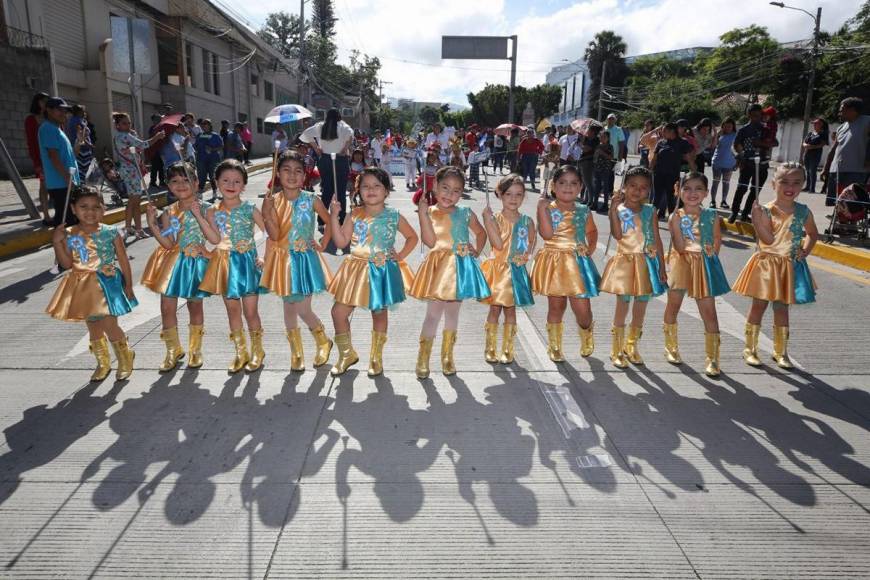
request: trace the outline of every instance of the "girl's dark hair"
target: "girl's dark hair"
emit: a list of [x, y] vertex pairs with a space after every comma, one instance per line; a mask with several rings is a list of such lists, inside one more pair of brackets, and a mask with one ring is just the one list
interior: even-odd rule
[[215, 167], [215, 180], [218, 180], [223, 172], [232, 170], [238, 172], [242, 175], [244, 184], [248, 184], [248, 174], [244, 164], [237, 160], [230, 158], [222, 161]]
[[104, 201], [98, 189], [92, 186], [83, 186], [79, 185], [72, 188], [70, 196], [70, 205], [76, 205], [81, 200], [90, 197], [96, 198], [99, 201], [101, 205], [104, 205]]
[[170, 180], [174, 177], [179, 176], [184, 177], [193, 182], [192, 176], [195, 175], [195, 170], [191, 164], [182, 161], [178, 161], [173, 163], [165, 170], [166, 174], [166, 181]]
[[495, 195], [500, 198], [512, 185], [520, 185], [523, 189], [524, 194], [525, 192], [524, 179], [516, 173], [511, 173], [499, 179], [495, 187]]
[[113, 123], [118, 124], [121, 120], [130, 118], [128, 113], [124, 112], [116, 112], [112, 114]]
[[825, 118], [820, 117], [816, 119], [822, 124], [822, 130], [820, 135], [824, 140], [824, 144], [827, 145], [829, 144], [829, 125]]
[[693, 171], [688, 173], [681, 177], [680, 182], [680, 188], [682, 189], [689, 181], [694, 180], [700, 180], [703, 185], [705, 190], [708, 189], [708, 180], [707, 176], [702, 173], [695, 171]]
[[353, 151], [351, 157], [352, 161], [357, 154], [361, 156], [364, 162], [365, 156], [363, 151], [361, 151], [363, 150], [358, 148]]
[[47, 93], [43, 92], [39, 92], [33, 95], [30, 106], [30, 113], [36, 115], [41, 114], [40, 105], [40, 100], [46, 100], [50, 97]]
[[387, 191], [387, 195], [389, 195], [390, 185], [390, 177], [384, 168], [371, 166], [370, 167], [366, 167], [358, 174], [358, 182], [356, 189], [358, 190], [363, 178], [367, 175], [375, 177], [384, 187]]
[[436, 183], [440, 183], [446, 179], [452, 177], [458, 179], [462, 183], [463, 189], [465, 185], [465, 176], [463, 171], [454, 166], [444, 166], [437, 170], [435, 175]]
[[736, 131], [737, 127], [736, 120], [732, 117], [728, 116], [730, 117], [727, 117], [722, 121], [720, 125], [720, 129], [724, 129], [725, 125], [730, 123], [731, 124], [733, 129]]
[[624, 183], [626, 183], [631, 179], [636, 177], [645, 179], [652, 184], [652, 174], [648, 168], [641, 166], [630, 167], [625, 173], [624, 176]]
[[555, 170], [551, 178], [551, 183], [555, 185], [555, 182], [567, 173], [573, 173], [579, 180], [582, 185], [582, 176], [579, 170], [576, 166], [570, 164], [566, 164], [559, 167]]
[[338, 122], [341, 121], [341, 114], [337, 108], [332, 108], [327, 111], [322, 127], [321, 125], [321, 134], [320, 136], [322, 140], [334, 140], [338, 138]]
[[276, 167], [276, 172], [280, 171], [281, 167], [286, 163], [295, 162], [299, 164], [304, 170], [305, 166], [304, 158], [296, 151], [291, 149], [287, 149], [279, 155]]

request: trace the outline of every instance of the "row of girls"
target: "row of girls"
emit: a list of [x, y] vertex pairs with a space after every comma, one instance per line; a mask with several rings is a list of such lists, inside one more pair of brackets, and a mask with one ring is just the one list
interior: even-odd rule
[[[417, 377], [428, 378], [431, 353], [442, 318], [441, 369], [446, 376], [456, 372], [453, 354], [462, 302], [472, 298], [490, 306], [481, 341], [485, 360], [496, 365], [513, 363], [517, 307], [532, 307], [536, 295], [547, 302], [547, 351], [555, 363], [567, 360], [562, 345], [564, 313], [570, 304], [581, 341], [580, 356], [590, 356], [595, 349], [591, 303], [602, 292], [615, 295], [610, 358], [615, 368], [644, 364], [639, 347], [649, 298], [668, 293], [663, 325], [666, 360], [680, 365], [677, 314], [686, 295], [695, 299], [703, 321], [707, 376], [720, 375], [719, 334], [714, 298], [731, 290], [718, 257], [722, 234], [713, 210], [701, 206], [708, 190], [703, 174], [689, 173], [678, 186], [683, 205], [669, 220], [672, 249], [665, 255], [653, 207], [648, 202], [652, 175], [642, 166], [627, 171], [623, 191], [616, 193], [607, 217], [618, 247], [600, 276], [592, 259], [599, 233], [589, 208], [577, 200], [582, 184], [579, 172], [571, 164], [559, 168], [553, 175], [551, 196], [539, 199], [535, 219], [521, 213], [525, 192], [522, 178], [512, 173], [497, 183], [500, 212], [485, 208], [480, 219], [468, 208], [458, 205], [465, 184], [462, 171], [443, 166], [436, 175], [435, 206], [419, 200], [420, 238], [430, 250], [414, 275], [404, 261], [418, 243], [418, 234], [397, 210], [386, 205], [390, 180], [382, 168], [366, 167], [359, 176], [360, 203], [342, 223], [337, 200], [328, 209], [312, 192], [304, 191], [305, 161], [294, 151], [281, 154], [276, 169], [282, 191], [267, 195], [260, 210], [242, 196], [248, 178], [244, 166], [230, 159], [221, 163], [216, 173], [222, 200], [212, 207], [197, 200], [189, 168], [181, 162], [168, 168], [169, 188], [177, 200], [158, 217], [152, 205], [146, 215], [158, 246], [145, 267], [141, 284], [161, 295], [162, 332], [166, 354], [159, 371], [172, 371], [187, 357], [187, 367], [202, 366], [203, 299], [211, 295], [223, 296], [235, 353], [228, 372], [256, 371], [264, 365], [263, 331], [258, 312], [258, 296], [266, 291], [282, 298], [292, 372], [305, 370], [299, 318], [315, 338], [314, 367], [328, 363], [333, 348], [339, 352], [330, 373], [340, 376], [360, 360], [351, 340], [349, 319], [356, 307], [369, 310], [373, 321], [368, 375], [381, 375], [389, 311], [410, 296], [427, 302], [416, 364]], [[94, 189], [78, 188], [71, 206], [80, 224], [55, 230], [53, 242], [58, 262], [68, 270], [46, 311], [56, 319], [86, 322], [97, 367], [91, 379], [104, 380], [111, 371], [109, 343], [115, 348], [118, 381], [130, 377], [135, 356], [116, 319], [136, 307], [130, 265], [117, 231], [101, 223], [104, 207]], [[789, 306], [815, 301], [815, 286], [805, 260], [817, 239], [817, 228], [806, 206], [796, 201], [806, 176], [801, 166], [787, 163], [775, 170], [775, 200], [752, 209], [758, 245], [732, 289], [753, 299], [746, 323], [744, 362], [759, 366], [758, 343], [761, 320], [769, 303], [774, 305], [774, 363], [788, 369]], [[312, 311], [312, 296], [325, 290], [335, 297], [331, 313], [335, 335], [328, 337], [321, 319]], [[331, 239], [338, 248], [351, 247], [334, 277], [320, 254]], [[179, 298], [185, 298], [190, 320], [187, 351], [181, 346], [175, 309]], [[269, 235], [262, 263], [254, 242], [255, 227]], [[494, 253], [480, 265], [477, 258], [488, 240]], [[323, 236], [316, 240], [318, 218], [324, 222]], [[535, 254], [539, 235], [544, 244]]]

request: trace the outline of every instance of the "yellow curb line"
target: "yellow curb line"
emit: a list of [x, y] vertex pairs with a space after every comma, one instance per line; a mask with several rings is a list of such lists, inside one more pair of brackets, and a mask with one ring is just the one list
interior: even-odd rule
[[[870, 251], [835, 245], [823, 242], [818, 242], [813, 249], [812, 255], [827, 260], [870, 273]], [[720, 218], [722, 227], [726, 230], [735, 234], [755, 238], [755, 231], [753, 225], [745, 222], [729, 223], [724, 218]]]
[[[4, 242], [0, 242], [0, 259], [13, 255], [40, 248], [51, 243], [53, 228], [41, 228], [23, 234]], [[107, 211], [104, 215], [103, 223], [112, 224], [123, 222], [125, 218], [126, 207], [122, 207]], [[166, 192], [152, 196], [152, 200], [158, 208], [166, 205]], [[144, 200], [139, 206], [143, 212], [148, 202]]]

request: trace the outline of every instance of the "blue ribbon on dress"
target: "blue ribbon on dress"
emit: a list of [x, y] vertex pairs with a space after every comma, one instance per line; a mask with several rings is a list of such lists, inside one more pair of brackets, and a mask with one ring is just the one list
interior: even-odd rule
[[215, 221], [222, 235], [225, 235], [227, 232], [227, 225], [229, 217], [228, 213], [224, 211], [220, 211], [215, 214]]
[[693, 230], [693, 220], [687, 215], [683, 215], [680, 219], [679, 225], [683, 236], [693, 242], [697, 240], [696, 239]]
[[177, 217], [174, 216], [170, 218], [169, 223], [170, 224], [168, 228], [160, 232], [162, 237], [176, 236], [180, 233], [181, 229], [181, 220]]
[[622, 233], [625, 234], [632, 229], [636, 229], [636, 226], [634, 222], [634, 217], [635, 215], [633, 211], [627, 208], [622, 208], [624, 209], [619, 210], [618, 215], [621, 222], [622, 228]]
[[363, 220], [357, 220], [354, 225], [354, 232], [357, 236], [358, 242], [361, 245], [365, 243], [367, 238], [368, 232], [368, 223]]
[[521, 253], [527, 252], [529, 247], [529, 232], [527, 226], [520, 226], [517, 230], [517, 237], [516, 250]]
[[557, 209], [550, 210], [550, 215], [553, 229], [556, 230], [563, 219], [563, 215], [561, 211]]
[[299, 219], [306, 222], [311, 219], [311, 215], [309, 213], [311, 206], [311, 201], [307, 198], [303, 198], [298, 201], [296, 208], [300, 213]]
[[88, 262], [89, 254], [84, 237], [80, 235], [72, 235], [67, 239], [67, 244], [70, 251], [78, 254], [79, 260], [82, 264]]

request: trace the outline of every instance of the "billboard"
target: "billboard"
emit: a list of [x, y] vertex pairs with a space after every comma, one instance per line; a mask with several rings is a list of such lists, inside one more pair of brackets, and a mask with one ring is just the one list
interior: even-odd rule
[[490, 60], [511, 58], [508, 52], [508, 43], [509, 37], [489, 36], [442, 36], [442, 59], [485, 59]]

